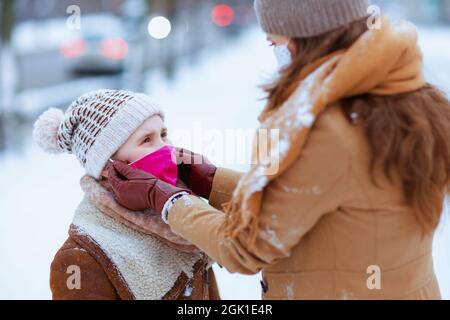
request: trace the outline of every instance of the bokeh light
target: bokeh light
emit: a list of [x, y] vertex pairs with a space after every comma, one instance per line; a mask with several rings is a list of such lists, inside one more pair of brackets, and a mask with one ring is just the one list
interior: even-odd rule
[[151, 19], [148, 25], [148, 31], [151, 37], [155, 38], [156, 39], [163, 39], [167, 37], [170, 33], [172, 28], [171, 23], [166, 17], [162, 16], [158, 16]]
[[101, 42], [100, 50], [103, 56], [112, 60], [121, 60], [125, 58], [127, 56], [128, 52], [128, 45], [126, 41], [124, 39], [120, 38], [110, 38], [105, 40]]
[[85, 41], [79, 38], [75, 38], [77, 39], [72, 39], [62, 44], [60, 48], [60, 53], [66, 58], [73, 59], [77, 58], [82, 55], [85, 51], [86, 49], [86, 45]]
[[233, 20], [234, 20], [235, 14], [233, 8], [226, 4], [218, 4], [212, 9], [211, 16], [212, 20], [217, 26], [222, 27], [226, 27], [232, 24]]

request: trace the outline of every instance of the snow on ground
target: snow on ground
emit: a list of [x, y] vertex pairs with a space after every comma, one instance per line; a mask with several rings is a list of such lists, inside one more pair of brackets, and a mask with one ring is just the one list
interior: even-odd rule
[[[216, 163], [240, 170], [247, 169], [246, 161], [233, 154], [237, 145], [249, 155], [250, 149], [248, 132], [257, 126], [256, 117], [263, 106], [262, 92], [256, 87], [266, 80], [275, 67], [275, 60], [261, 33], [256, 30], [251, 30], [236, 42], [218, 50], [205, 51], [196, 63], [187, 63], [179, 68], [174, 81], [168, 83], [158, 71], [147, 75], [146, 87], [151, 96], [166, 109], [167, 123], [173, 142], [206, 154]], [[9, 153], [0, 156], [0, 176], [2, 180], [0, 187], [0, 253], [0, 299], [50, 299], [49, 282], [49, 266], [54, 254], [65, 239], [72, 215], [83, 194], [78, 183], [83, 172], [76, 159], [69, 155], [52, 156], [43, 153], [32, 144], [31, 137], [22, 153]], [[428, 77], [433, 82], [438, 82], [450, 93], [450, 51], [444, 45], [450, 33], [450, 29], [421, 29], [421, 39], [424, 49]], [[253, 276], [236, 275], [214, 266], [223, 299], [260, 299], [259, 275]], [[450, 237], [450, 226], [446, 218], [436, 234], [434, 246], [435, 266], [444, 298], [450, 299], [450, 252], [448, 248]]]

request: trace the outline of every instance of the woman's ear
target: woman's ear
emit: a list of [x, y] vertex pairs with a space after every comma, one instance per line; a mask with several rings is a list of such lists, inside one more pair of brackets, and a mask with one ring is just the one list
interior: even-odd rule
[[291, 38], [288, 42], [288, 48], [291, 53], [292, 57], [295, 57], [297, 55], [296, 48], [293, 42], [292, 40], [291, 42]]

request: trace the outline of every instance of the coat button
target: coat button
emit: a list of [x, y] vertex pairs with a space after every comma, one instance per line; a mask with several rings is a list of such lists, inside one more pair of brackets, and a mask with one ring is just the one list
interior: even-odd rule
[[262, 280], [260, 280], [260, 282], [263, 293], [266, 293], [268, 290], [268, 285]]

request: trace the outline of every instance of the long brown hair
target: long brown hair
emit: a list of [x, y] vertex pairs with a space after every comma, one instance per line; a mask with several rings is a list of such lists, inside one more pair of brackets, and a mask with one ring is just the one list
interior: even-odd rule
[[[440, 220], [444, 194], [449, 191], [450, 177], [450, 103], [444, 94], [430, 84], [414, 92], [389, 96], [381, 96], [366, 94], [342, 100], [342, 110], [350, 121], [357, 115], [364, 128], [372, 153], [371, 165], [372, 175], [376, 166], [380, 166], [388, 178], [392, 180], [392, 169], [396, 172], [402, 182], [405, 199], [413, 209], [417, 220], [426, 234], [434, 231]], [[306, 65], [330, 53], [350, 47], [367, 29], [366, 18], [325, 34], [309, 38], [291, 38], [296, 53], [290, 66], [281, 71], [279, 77], [273, 82], [263, 87], [267, 94], [267, 103], [265, 111], [276, 109], [285, 102], [298, 86], [300, 81], [299, 74]]]

